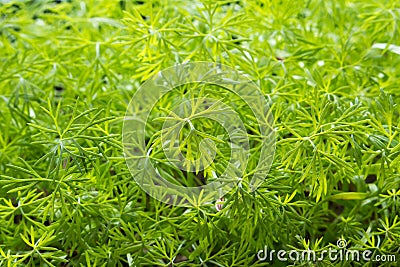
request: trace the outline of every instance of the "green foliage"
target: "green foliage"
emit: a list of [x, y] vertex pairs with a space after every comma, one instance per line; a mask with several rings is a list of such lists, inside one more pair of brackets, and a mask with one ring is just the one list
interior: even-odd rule
[[[0, 266], [251, 266], [268, 264], [257, 260], [256, 253], [266, 245], [271, 249], [326, 249], [335, 245], [338, 238], [345, 238], [351, 248], [374, 250], [374, 254], [396, 254], [399, 261], [400, 229], [400, 89], [399, 20], [400, 4], [396, 1], [251, 0], [201, 1], [156, 0], [152, 1], [71, 0], [67, 1], [1, 0], [0, 5]], [[270, 104], [275, 121], [277, 140], [275, 160], [267, 179], [255, 192], [250, 194], [240, 187], [228, 194], [220, 212], [211, 205], [189, 209], [167, 205], [150, 198], [134, 183], [123, 158], [121, 135], [123, 120], [128, 103], [139, 85], [165, 68], [177, 63], [201, 60], [226, 64], [244, 73], [259, 86]], [[201, 138], [214, 136], [219, 150], [228, 151], [225, 132], [211, 121], [196, 121], [197, 132], [184, 142], [186, 156], [194, 162], [200, 153], [197, 149]], [[164, 174], [175, 182], [191, 185], [197, 184], [198, 171], [183, 172], [167, 167]], [[175, 100], [185, 94], [178, 90], [160, 100], [162, 108], [154, 111], [159, 123], [163, 124]], [[161, 133], [157, 129], [149, 129], [148, 135], [154, 147], [153, 158], [162, 164], [163, 155], [156, 150]], [[225, 158], [217, 153], [217, 161], [201, 174], [208, 180]], [[250, 111], [236, 102], [240, 115], [247, 119]], [[252, 155], [259, 155], [257, 139], [251, 140]], [[322, 266], [332, 264], [326, 260], [315, 265]], [[251, 162], [246, 173], [251, 173]]]

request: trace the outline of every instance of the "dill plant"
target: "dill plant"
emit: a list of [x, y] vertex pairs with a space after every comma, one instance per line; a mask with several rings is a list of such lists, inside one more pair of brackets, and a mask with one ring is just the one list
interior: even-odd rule
[[[312, 249], [320, 251], [334, 246], [341, 237], [348, 241], [348, 248], [371, 249], [374, 254], [396, 254], [399, 261], [400, 223], [399, 219], [400, 191], [399, 82], [400, 70], [399, 3], [393, 0], [383, 1], [262, 0], [190, 1], [169, 0], [139, 1], [72, 0], [66, 1], [2, 0], [0, 7], [0, 266], [242, 266], [287, 265], [279, 262], [260, 262], [255, 255], [266, 246], [272, 249]], [[164, 68], [188, 61], [209, 61], [229, 65], [248, 75], [260, 88], [268, 101], [273, 115], [277, 138], [274, 163], [264, 183], [252, 194], [238, 187], [227, 195], [220, 211], [212, 205], [189, 208], [171, 206], [150, 198], [134, 183], [122, 153], [121, 136], [123, 119], [128, 103], [140, 85]], [[317, 263], [297, 262], [292, 264], [321, 266], [355, 264], [375, 266], [371, 263], [341, 263], [325, 260]], [[170, 179], [186, 178], [184, 173], [169, 169]], [[161, 101], [171, 104], [177, 96], [172, 94]], [[204, 132], [215, 127], [204, 122]], [[243, 108], [240, 115], [247, 116], [249, 111]], [[192, 146], [197, 147], [197, 140], [190, 140]], [[196, 178], [196, 174], [190, 173], [186, 177]]]

